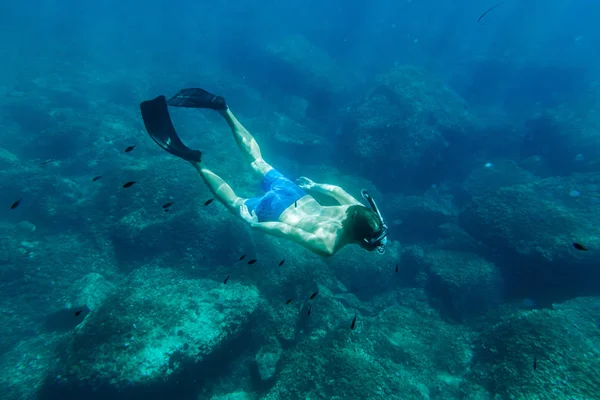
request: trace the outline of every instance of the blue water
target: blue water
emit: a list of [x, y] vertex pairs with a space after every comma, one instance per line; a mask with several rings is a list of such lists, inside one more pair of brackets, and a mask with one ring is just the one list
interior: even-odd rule
[[[600, 109], [598, 105], [600, 70], [600, 3], [582, 0], [504, 1], [479, 19], [495, 2], [423, 0], [385, 1], [101, 1], [44, 1], [0, 3], [0, 388], [5, 399], [385, 399], [590, 399], [597, 398], [600, 293], [598, 255], [600, 244]], [[298, 244], [254, 230], [217, 201], [204, 205], [213, 195], [190, 165], [161, 150], [147, 135], [138, 108], [142, 101], [197, 86], [224, 97], [233, 113], [255, 138], [265, 160], [292, 180], [304, 175], [319, 183], [337, 185], [359, 200], [362, 187], [376, 199], [390, 232], [384, 256], [350, 244], [329, 258], [317, 256]], [[261, 196], [260, 180], [238, 147], [225, 120], [212, 110], [170, 109], [172, 120], [186, 146], [203, 151], [203, 162], [242, 198]], [[336, 205], [335, 199], [313, 195], [324, 206]]]

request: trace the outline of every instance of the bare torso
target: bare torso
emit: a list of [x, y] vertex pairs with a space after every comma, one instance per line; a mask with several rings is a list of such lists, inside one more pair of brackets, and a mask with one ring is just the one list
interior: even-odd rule
[[325, 247], [333, 249], [333, 253], [346, 244], [344, 231], [343, 222], [346, 217], [346, 212], [350, 205], [324, 206], [320, 204], [310, 195], [306, 195], [290, 206], [280, 215], [278, 221], [300, 229], [304, 231], [315, 235], [323, 243]]

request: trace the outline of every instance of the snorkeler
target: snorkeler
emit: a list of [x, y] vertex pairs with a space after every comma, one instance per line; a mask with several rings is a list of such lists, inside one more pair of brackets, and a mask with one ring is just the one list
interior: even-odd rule
[[[272, 235], [289, 239], [322, 256], [330, 256], [347, 244], [357, 244], [365, 249], [383, 254], [386, 248], [388, 229], [374, 201], [363, 188], [361, 194], [371, 207], [367, 207], [338, 186], [316, 183], [303, 176], [295, 183], [285, 177], [262, 158], [261, 151], [254, 137], [246, 130], [229, 109], [223, 97], [214, 95], [202, 89], [183, 89], [167, 101], [164, 95], [142, 102], [140, 106], [143, 120], [147, 131], [154, 141], [165, 150], [191, 163], [196, 169], [214, 196], [234, 214], [244, 219], [251, 227]], [[263, 196], [245, 199], [237, 196], [232, 189], [224, 180], [208, 169], [201, 159], [202, 152], [185, 146], [174, 129], [167, 107], [205, 108], [214, 110], [221, 114], [229, 125], [238, 145], [256, 173], [262, 177]], [[311, 196], [311, 192], [331, 196], [339, 205], [334, 206], [322, 206]]]

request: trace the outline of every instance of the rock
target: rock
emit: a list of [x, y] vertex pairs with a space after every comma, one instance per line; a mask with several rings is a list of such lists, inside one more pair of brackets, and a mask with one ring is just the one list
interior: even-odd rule
[[504, 299], [505, 285], [499, 270], [494, 264], [472, 253], [464, 252], [439, 250], [432, 248], [424, 252], [422, 256], [423, 268], [427, 271], [428, 277], [426, 288], [431, 303], [440, 310], [441, 315], [456, 321], [464, 321], [488, 311], [493, 307], [500, 305]]
[[474, 169], [467, 178], [463, 181], [462, 187], [470, 196], [483, 195], [490, 191], [497, 190], [503, 187], [514, 185], [533, 183], [540, 178], [517, 165], [513, 160], [495, 160], [490, 166], [481, 165]]
[[271, 71], [270, 75], [270, 82], [289, 94], [307, 99], [310, 105], [309, 113], [325, 113], [330, 109], [332, 100], [336, 97], [341, 97], [343, 93], [347, 92], [348, 82], [355, 82], [349, 77], [349, 73], [340, 66], [328, 53], [311, 42], [301, 35], [289, 35], [284, 37], [278, 36], [272, 41], [266, 44], [262, 50]]
[[69, 288], [68, 295], [64, 302], [76, 306], [87, 306], [90, 310], [94, 310], [100, 307], [104, 301], [114, 289], [114, 286], [101, 275], [97, 273], [90, 273], [85, 276], [76, 282]]
[[[600, 385], [600, 377], [597, 372], [600, 368], [597, 345], [600, 332], [598, 316], [600, 312], [600, 297], [588, 297], [573, 300], [554, 306], [554, 309], [519, 311], [505, 318], [500, 322], [486, 329], [481, 335], [474, 348], [473, 363], [469, 379], [487, 388], [489, 392], [507, 399], [560, 399], [597, 399]], [[537, 365], [534, 370], [534, 359]]]
[[268, 142], [274, 142], [278, 149], [278, 152], [282, 155], [288, 154], [292, 157], [301, 159], [305, 162], [310, 162], [314, 160], [315, 163], [320, 162], [332, 152], [332, 145], [323, 137], [313, 133], [306, 127], [286, 116], [281, 114], [276, 114], [277, 118], [273, 118], [272, 121], [264, 121], [272, 127], [269, 129], [270, 135]]
[[[600, 202], [599, 191], [600, 173], [575, 174], [568, 178], [549, 178], [529, 183], [504, 187], [473, 198], [471, 203], [464, 208], [459, 217], [459, 224], [469, 234], [495, 250], [507, 262], [499, 263], [513, 295], [535, 298], [539, 302], [545, 299], [549, 303], [580, 295], [600, 292], [595, 282], [600, 278], [596, 257], [590, 252], [576, 251], [572, 245], [575, 240], [592, 249], [600, 247], [600, 236], [597, 229], [600, 224], [600, 214], [596, 211]], [[573, 197], [572, 190], [577, 191], [578, 195]]]
[[[422, 290], [402, 290], [397, 293], [396, 305], [386, 307], [385, 311], [372, 315], [365, 315], [362, 310], [341, 312], [335, 317], [339, 322], [335, 329], [327, 329], [327, 334], [322, 336], [320, 340], [304, 340], [284, 352], [284, 359], [275, 384], [262, 398], [270, 400], [285, 399], [315, 399], [319, 398], [336, 399], [404, 399], [459, 398], [459, 384], [465, 381], [462, 377], [468, 370], [472, 355], [463, 327], [444, 323], [429, 305]], [[350, 331], [350, 325], [355, 312], [358, 316], [355, 329]], [[315, 317], [322, 310], [315, 304], [313, 311]], [[447, 381], [455, 381], [456, 385], [449, 385]]]
[[275, 375], [276, 369], [277, 364], [281, 356], [282, 352], [281, 347], [277, 344], [262, 346], [255, 358], [255, 361], [258, 368], [259, 374], [262, 380], [265, 381], [272, 379]]
[[397, 195], [390, 198], [386, 198], [385, 205], [386, 215], [393, 215], [394, 219], [387, 222], [393, 234], [392, 236], [404, 243], [413, 243], [416, 241], [433, 241], [440, 236], [439, 226], [446, 223], [456, 221], [458, 216], [458, 211], [452, 203], [451, 197], [443, 196], [436, 192], [434, 194], [422, 197], [418, 196], [405, 196]]
[[61, 376], [48, 377], [48, 366], [52, 364], [56, 357], [55, 348], [61, 345], [61, 337], [53, 334], [43, 334], [38, 332], [29, 336], [23, 336], [21, 341], [0, 356], [0, 385], [2, 389], [2, 400], [35, 400], [40, 399], [40, 389], [43, 385], [45, 380], [50, 379], [57, 381], [63, 380]]
[[469, 251], [478, 254], [490, 254], [489, 248], [474, 238], [466, 232], [458, 225], [454, 223], [448, 223], [438, 226], [441, 236], [435, 243], [436, 248], [443, 250], [464, 251]]
[[37, 228], [34, 224], [26, 220], [23, 220], [18, 223], [14, 226], [15, 230], [20, 234], [24, 234], [31, 233], [35, 232]]
[[[378, 176], [382, 185], [390, 186], [390, 181], [404, 187], [411, 185], [422, 188], [444, 180], [444, 172], [451, 170], [454, 175], [463, 169], [461, 162], [464, 158], [464, 144], [468, 142], [475, 125], [472, 116], [465, 111], [466, 103], [446, 85], [430, 76], [424, 69], [409, 66], [397, 66], [377, 79], [372, 90], [354, 106], [348, 109], [346, 122], [344, 128], [344, 138], [353, 163], [368, 168], [369, 175]], [[381, 171], [381, 160], [395, 164], [394, 171]], [[418, 171], [410, 174], [397, 174], [397, 170]]]
[[582, 113], [582, 107], [558, 107], [554, 109], [549, 109], [539, 113], [525, 123], [525, 137], [520, 150], [520, 157], [525, 158], [535, 157], [539, 160], [536, 170], [548, 177], [555, 176], [565, 176], [578, 172], [595, 172], [600, 170], [600, 163], [597, 156], [600, 152], [600, 142], [597, 138], [597, 133], [600, 128], [600, 123], [597, 116], [600, 111], [600, 107], [593, 99], [591, 104], [584, 106], [585, 111]]
[[[155, 258], [164, 258], [173, 257], [180, 260], [183, 256], [193, 269], [197, 265], [221, 265], [231, 262], [231, 255], [238, 243], [247, 243], [250, 239], [246, 232], [245, 227], [223, 208], [218, 212], [205, 206], [183, 205], [183, 199], [179, 207], [175, 206], [169, 213], [165, 213], [158, 204], [152, 207], [141, 207], [126, 214], [111, 228], [111, 240], [114, 244], [116, 255], [122, 263], [133, 269], [140, 262], [144, 263]], [[210, 207], [221, 207], [217, 204], [211, 204]], [[145, 257], [140, 260], [140, 254]], [[235, 225], [237, 229], [230, 229]], [[155, 211], [160, 208], [160, 212]]]
[[256, 309], [259, 302], [259, 294], [255, 287], [229, 282], [226, 286], [221, 282], [183, 279], [178, 273], [168, 269], [147, 267], [136, 271], [104, 302], [100, 308], [92, 312], [76, 330], [69, 343], [67, 353], [55, 372], [64, 376], [71, 391], [76, 389], [79, 381], [84, 378], [87, 385], [99, 390], [115, 390], [124, 391], [132, 387], [152, 390], [174, 379], [182, 379], [186, 376], [202, 376], [202, 368], [211, 368], [211, 360], [203, 364], [204, 359], [220, 358], [222, 364], [227, 357], [236, 357], [229, 351], [244, 330], [249, 319]]

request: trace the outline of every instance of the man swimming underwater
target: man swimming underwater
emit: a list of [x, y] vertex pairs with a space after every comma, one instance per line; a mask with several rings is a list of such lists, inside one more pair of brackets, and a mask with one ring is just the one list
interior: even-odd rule
[[[305, 177], [299, 178], [296, 184], [285, 177], [264, 160], [256, 140], [241, 124], [229, 109], [223, 97], [214, 95], [202, 89], [183, 89], [167, 101], [164, 95], [142, 102], [140, 106], [146, 130], [155, 142], [165, 150], [191, 163], [196, 169], [214, 196], [234, 214], [244, 219], [251, 227], [272, 235], [289, 239], [322, 256], [331, 256], [347, 244], [356, 244], [370, 251], [376, 250], [383, 255], [386, 247], [388, 230], [374, 201], [363, 188], [362, 195], [370, 204], [369, 209], [338, 186], [316, 183]], [[255, 171], [262, 176], [263, 196], [245, 199], [237, 196], [228, 184], [205, 166], [201, 159], [202, 151], [189, 149], [180, 139], [173, 126], [167, 107], [205, 108], [217, 111], [224, 117], [233, 132], [235, 140]], [[311, 192], [330, 196], [340, 204], [336, 206], [322, 206], [311, 196]]]

